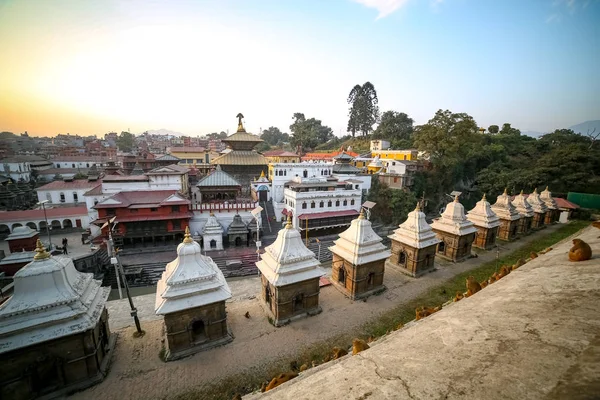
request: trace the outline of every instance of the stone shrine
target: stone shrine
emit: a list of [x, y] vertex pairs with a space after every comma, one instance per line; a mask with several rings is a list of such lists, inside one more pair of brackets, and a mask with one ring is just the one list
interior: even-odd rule
[[279, 231], [277, 238], [274, 243], [266, 247], [261, 259], [256, 264], [261, 274], [261, 282], [262, 288], [261, 299], [268, 316], [274, 325], [279, 327], [297, 319], [320, 313], [321, 309], [319, 304], [320, 278], [325, 274], [314, 254], [304, 245], [300, 233], [292, 227], [291, 220], [288, 216], [288, 221], [285, 227]]
[[420, 276], [435, 269], [434, 263], [437, 246], [441, 241], [426, 221], [426, 216], [421, 210], [420, 203], [417, 203], [415, 210], [409, 213], [406, 221], [399, 226], [392, 235], [388, 236], [391, 240], [391, 256], [386, 263], [387, 267], [399, 268], [403, 272], [414, 277]]
[[458, 196], [456, 196], [453, 202], [449, 202], [440, 218], [434, 220], [431, 226], [433, 230], [441, 241], [438, 245], [437, 250], [437, 255], [454, 262], [459, 262], [471, 257], [471, 248], [477, 231], [472, 222], [465, 218], [464, 207], [458, 200]]
[[243, 221], [240, 215], [236, 214], [233, 219], [232, 223], [228, 226], [228, 230], [227, 232], [229, 244], [231, 246], [241, 246], [248, 245], [248, 227]]
[[334, 241], [335, 245], [328, 248], [332, 253], [332, 282], [337, 289], [353, 300], [363, 298], [386, 289], [383, 283], [385, 261], [390, 255], [390, 251], [381, 243], [383, 239], [374, 232], [370, 221], [365, 218], [362, 209], [359, 217], [351, 222], [350, 227], [340, 234], [338, 239]]
[[544, 191], [541, 191], [540, 198], [544, 203], [547, 207], [547, 210], [544, 222], [547, 225], [558, 221], [560, 212], [557, 204], [547, 186]]
[[204, 251], [223, 250], [223, 234], [224, 230], [220, 224], [212, 211], [211, 211], [206, 223], [203, 228], [203, 232], [202, 232]]
[[518, 236], [520, 220], [521, 216], [512, 203], [506, 189], [505, 189], [502, 195], [498, 196], [495, 204], [491, 206], [492, 209], [499, 218], [500, 224], [497, 238], [501, 240], [508, 241], [515, 240]]
[[24, 251], [31, 251], [35, 250], [37, 241], [39, 238], [39, 232], [27, 226], [21, 226], [13, 229], [13, 232], [5, 239], [8, 243], [10, 252], [12, 253]]
[[200, 245], [192, 239], [188, 228], [186, 228], [185, 238], [177, 248], [177, 258], [166, 265], [166, 269], [157, 284], [155, 307], [155, 314], [164, 316], [167, 350], [164, 358], [169, 361], [190, 355], [199, 351], [225, 344], [233, 340], [233, 336], [228, 329], [225, 301], [231, 297], [231, 292], [222, 273], [213, 260], [209, 257], [202, 255]]
[[496, 243], [496, 239], [499, 227], [501, 224], [499, 219], [492, 209], [484, 194], [481, 200], [477, 202], [475, 207], [467, 213], [467, 219], [473, 223], [477, 230], [477, 233], [472, 246], [483, 249], [488, 250], [494, 247]]
[[42, 243], [38, 239], [35, 258], [14, 275], [14, 294], [0, 308], [0, 398], [12, 400], [61, 397], [100, 382], [107, 373], [111, 352], [114, 347], [115, 337], [110, 334], [107, 312], [105, 306], [111, 287], [101, 287], [101, 282], [93, 279], [93, 274], [78, 272], [70, 258], [52, 256], [44, 250]]
[[534, 214], [532, 222], [531, 227], [536, 230], [540, 229], [545, 228], [545, 222], [546, 214], [548, 210], [547, 206], [541, 198], [536, 188], [532, 194], [527, 197], [527, 201], [531, 206]]
[[533, 210], [523, 193], [523, 190], [521, 190], [520, 194], [516, 196], [512, 202], [520, 216], [521, 217], [519, 225], [519, 234], [524, 235], [528, 234], [531, 228], [532, 221], [534, 214]]

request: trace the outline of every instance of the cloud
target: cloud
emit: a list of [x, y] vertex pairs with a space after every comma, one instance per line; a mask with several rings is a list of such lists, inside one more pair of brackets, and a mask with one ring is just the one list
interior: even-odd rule
[[383, 18], [391, 14], [409, 2], [409, 0], [352, 0], [367, 7], [376, 9], [379, 13], [377, 19]]
[[551, 23], [555, 22], [557, 23], [561, 21], [561, 16], [558, 14], [553, 14], [547, 17], [545, 22], [547, 23]]

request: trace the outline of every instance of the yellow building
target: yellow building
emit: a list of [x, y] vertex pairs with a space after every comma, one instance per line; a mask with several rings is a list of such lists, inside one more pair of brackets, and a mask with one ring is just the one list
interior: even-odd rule
[[377, 156], [381, 159], [394, 160], [398, 161], [399, 160], [405, 160], [416, 161], [417, 159], [418, 152], [416, 149], [400, 150], [391, 150], [375, 150], [371, 152], [373, 157], [377, 157]]
[[292, 152], [281, 150], [274, 150], [263, 153], [263, 156], [267, 159], [269, 163], [297, 163], [301, 162], [300, 156]]
[[219, 156], [219, 154], [211, 151], [203, 147], [171, 147], [168, 152], [170, 154], [180, 159], [179, 165], [191, 166], [195, 164], [209, 164], [215, 158]]

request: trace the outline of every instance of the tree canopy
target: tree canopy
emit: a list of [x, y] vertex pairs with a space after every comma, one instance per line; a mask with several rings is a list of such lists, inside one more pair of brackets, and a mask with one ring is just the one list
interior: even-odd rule
[[117, 138], [116, 143], [119, 150], [125, 152], [129, 152], [133, 149], [134, 141], [134, 135], [129, 132], [124, 131], [123, 130]]
[[289, 134], [283, 133], [276, 127], [272, 126], [262, 132], [261, 137], [265, 142], [272, 146], [278, 145], [284, 142], [288, 142], [290, 139]]
[[314, 148], [321, 143], [324, 143], [334, 138], [333, 132], [331, 128], [322, 124], [322, 121], [314, 118], [307, 119], [303, 113], [296, 113], [292, 116], [294, 121], [290, 128], [292, 135], [290, 139], [292, 146], [297, 147], [301, 145], [304, 151]]
[[347, 101], [350, 106], [349, 111], [349, 117], [347, 131], [352, 133], [353, 138], [357, 132], [361, 132], [365, 137], [373, 130], [373, 126], [378, 120], [379, 116], [378, 99], [376, 91], [372, 83], [366, 81], [362, 86], [357, 84], [352, 89], [348, 97]]
[[414, 131], [413, 124], [414, 120], [406, 114], [401, 112], [391, 111], [387, 111], [382, 114], [380, 122], [373, 134], [371, 139], [380, 139], [389, 141], [393, 149], [403, 149], [413, 147], [413, 135]]
[[215, 140], [218, 139], [223, 139], [227, 138], [228, 134], [224, 131], [219, 132], [221, 133], [213, 132], [211, 133], [206, 135], [206, 138], [209, 139]]

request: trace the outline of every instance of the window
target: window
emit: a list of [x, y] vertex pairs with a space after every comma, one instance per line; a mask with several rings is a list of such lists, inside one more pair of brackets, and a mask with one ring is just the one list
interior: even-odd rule
[[90, 166], [90, 164], [88, 163], [86, 163], [86, 167], [89, 168]]
[[353, 198], [350, 203], [351, 205], [355, 205], [355, 201]]
[[284, 176], [287, 176], [287, 171], [284, 170]]
[[65, 194], [62, 192], [60, 192], [60, 202], [64, 203], [65, 201]]
[[445, 252], [445, 241], [444, 243], [443, 241], [438, 244], [438, 253], [444, 254]]
[[115, 214], [115, 209], [110, 208], [106, 210], [107, 215], [109, 215], [114, 216]]
[[98, 200], [96, 199], [94, 199], [94, 205], [97, 205], [98, 204]]
[[315, 203], [313, 200], [311, 203], [311, 209], [314, 209], [315, 207]]
[[343, 206], [347, 206], [348, 203], [347, 200], [344, 200], [343, 202]]
[[303, 202], [302, 205], [302, 209], [306, 209], [307, 207], [307, 206], [306, 202]]
[[392, 161], [392, 166], [395, 166], [396, 164], [395, 160], [393, 163]]
[[324, 202], [322, 201], [320, 201], [320, 203], [319, 207], [322, 208], [324, 207]]
[[133, 214], [137, 213], [139, 211], [136, 209], [130, 209], [130, 213]]
[[396, 177], [394, 177], [393, 182], [396, 183], [397, 183], [398, 178]]
[[309, 171], [305, 170], [303, 172], [303, 177], [306, 178], [308, 177], [308, 172]]
[[338, 200], [336, 200], [336, 207], [339, 207], [340, 205], [340, 201]]
[[181, 221], [179, 220], [175, 220], [172, 222], [173, 226], [173, 230], [181, 230]]
[[76, 168], [74, 162], [72, 165], [72, 168]]
[[355, 189], [359, 189], [359, 185], [355, 185]]
[[176, 206], [172, 206], [172, 212], [179, 212], [180, 210], [180, 208], [177, 204]]
[[75, 203], [79, 202], [78, 201], [78, 196], [77, 192], [73, 192], [73, 198]]
[[158, 208], [150, 208], [150, 211], [153, 212], [157, 212], [158, 210]]
[[328, 207], [332, 207], [332, 202], [330, 199], [328, 202]]

